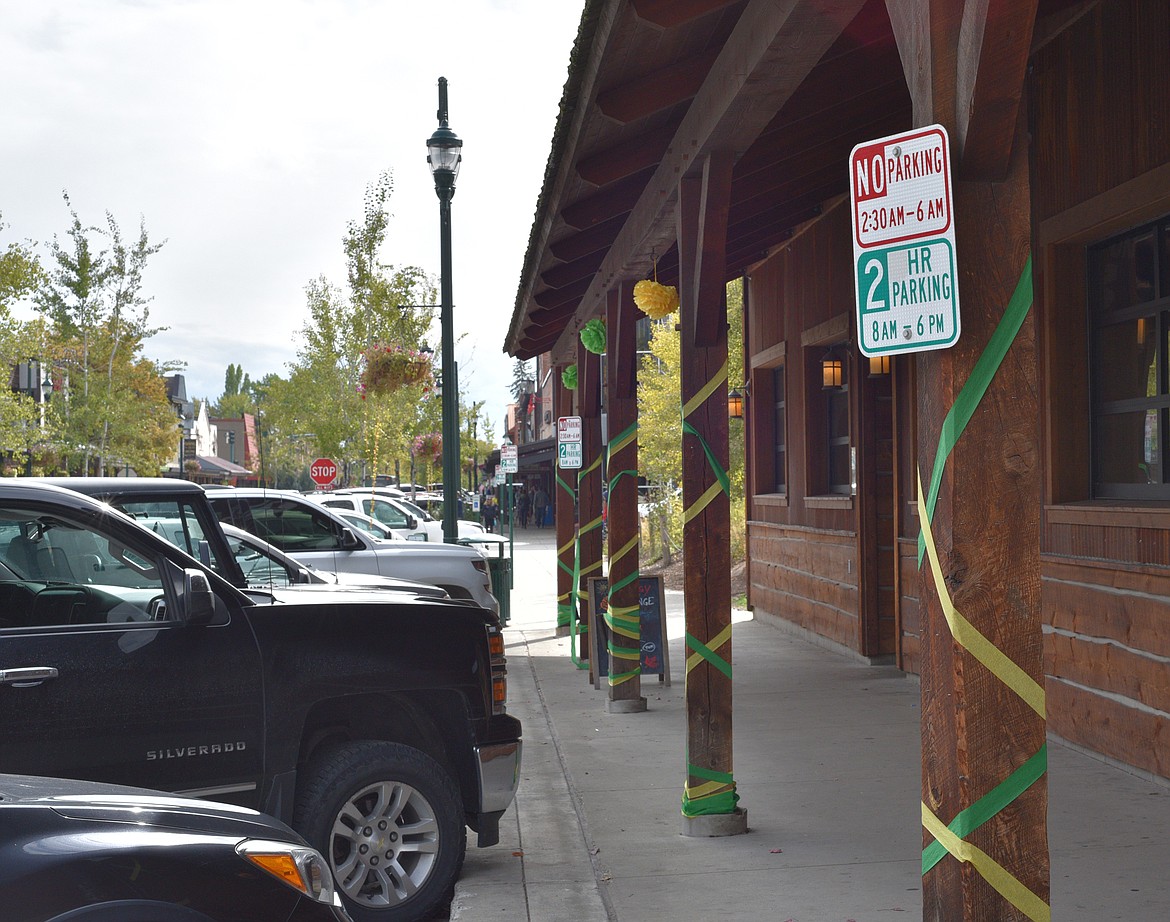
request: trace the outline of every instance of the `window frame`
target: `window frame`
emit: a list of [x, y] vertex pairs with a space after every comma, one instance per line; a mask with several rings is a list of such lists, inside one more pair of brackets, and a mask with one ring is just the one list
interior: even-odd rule
[[[1085, 250], [1086, 290], [1086, 310], [1089, 392], [1089, 444], [1088, 448], [1090, 497], [1095, 500], [1170, 501], [1170, 355], [1170, 213], [1089, 244]], [[1107, 329], [1146, 319], [1153, 321], [1153, 394], [1103, 399], [1100, 393], [1099, 356], [1104, 354]], [[1144, 413], [1148, 421], [1152, 413], [1156, 424], [1156, 449], [1157, 479], [1146, 483], [1105, 480], [1102, 471], [1101, 452], [1110, 438], [1105, 432], [1108, 421], [1135, 413]], [[1096, 258], [1125, 241], [1136, 241], [1145, 236], [1152, 237], [1153, 262], [1152, 273], [1153, 297], [1104, 312], [1098, 307], [1103, 299], [1108, 263]]]

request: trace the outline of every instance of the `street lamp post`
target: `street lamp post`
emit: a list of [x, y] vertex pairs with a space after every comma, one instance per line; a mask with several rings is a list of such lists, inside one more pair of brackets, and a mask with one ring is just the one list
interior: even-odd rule
[[446, 543], [455, 543], [457, 539], [457, 499], [460, 482], [460, 461], [458, 415], [458, 395], [454, 362], [451, 269], [451, 238], [450, 205], [461, 160], [461, 141], [448, 125], [447, 81], [445, 77], [439, 77], [439, 126], [427, 142], [428, 158], [440, 204], [441, 265], [441, 372], [445, 385], [442, 398], [443, 504], [443, 532]]

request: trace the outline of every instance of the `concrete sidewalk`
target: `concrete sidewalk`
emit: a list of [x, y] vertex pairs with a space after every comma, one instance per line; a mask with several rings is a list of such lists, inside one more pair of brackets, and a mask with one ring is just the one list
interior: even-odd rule
[[[552, 529], [516, 533], [515, 578], [508, 631], [510, 711], [523, 721], [525, 744], [522, 778], [515, 805], [503, 819], [499, 846], [469, 850], [451, 909], [451, 921], [524, 920], [531, 922], [687, 922], [706, 919], [835, 922], [922, 918], [919, 684], [892, 667], [872, 667], [739, 612], [733, 634], [735, 777], [750, 831], [742, 836], [697, 839], [679, 835], [686, 739], [682, 594], [668, 592], [666, 601], [672, 684], [643, 679], [646, 713], [609, 714], [604, 689], [597, 692], [570, 659], [569, 638], [555, 638], [555, 542]], [[1170, 920], [1170, 787], [1164, 781], [1136, 776], [1051, 740], [1049, 750], [1052, 916], [1053, 920]]]

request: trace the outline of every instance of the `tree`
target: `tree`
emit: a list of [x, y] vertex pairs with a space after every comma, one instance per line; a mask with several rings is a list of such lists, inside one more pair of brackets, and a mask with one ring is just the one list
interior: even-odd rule
[[533, 379], [529, 371], [529, 366], [526, 360], [518, 358], [514, 362], [511, 386], [511, 395], [518, 404], [524, 395], [531, 392], [533, 388]]
[[[30, 247], [11, 242], [0, 254], [0, 455], [6, 453], [29, 457], [34, 448], [51, 437], [52, 416], [43, 414], [34, 397], [13, 391], [8, 385], [8, 372], [20, 363], [41, 355], [45, 329], [42, 323], [23, 323], [12, 317], [11, 306], [33, 291], [43, 278], [43, 271]], [[5, 228], [0, 221], [0, 231]]]
[[[682, 448], [681, 412], [681, 340], [674, 315], [653, 323], [649, 355], [643, 358], [638, 377], [639, 416], [641, 420], [654, 420], [654, 425], [640, 425], [638, 435], [639, 469], [651, 486], [652, 533], [661, 536], [663, 557], [669, 562], [671, 548], [682, 546], [682, 503], [675, 489], [681, 482]], [[729, 469], [733, 560], [744, 555], [744, 426], [732, 423], [729, 433]], [[742, 283], [737, 280], [727, 285], [728, 323], [728, 386], [743, 391], [743, 315]]]
[[382, 344], [418, 351], [435, 320], [436, 284], [418, 267], [394, 267], [379, 260], [388, 230], [387, 204], [393, 188], [390, 173], [383, 173], [366, 190], [362, 220], [349, 222], [343, 244], [347, 265], [347, 286], [344, 290], [322, 276], [311, 281], [306, 288], [309, 318], [301, 332], [302, 343], [288, 378], [289, 399], [282, 408], [273, 408], [273, 430], [311, 435], [317, 451], [349, 464], [364, 463], [371, 478], [390, 461], [408, 459], [407, 445], [414, 436], [438, 428], [439, 402], [429, 398], [425, 386], [410, 386], [392, 397], [362, 397], [359, 391], [365, 351]]
[[216, 402], [209, 406], [209, 414], [216, 417], [237, 419], [246, 413], [254, 413], [256, 405], [255, 396], [249, 375], [237, 364], [228, 364], [225, 374], [224, 391]]
[[[71, 217], [67, 247], [55, 236], [49, 248], [52, 266], [39, 283], [34, 298], [38, 310], [52, 324], [52, 360], [67, 371], [71, 384], [61, 412], [63, 440], [68, 449], [81, 454], [80, 470], [89, 471], [92, 456], [96, 454], [100, 471], [116, 438], [110, 423], [115, 419], [151, 418], [157, 408], [151, 404], [160, 399], [155, 388], [121, 387], [119, 372], [137, 363], [143, 341], [161, 329], [148, 327], [150, 299], [142, 294], [143, 276], [147, 260], [161, 249], [163, 243], [152, 244], [141, 220], [137, 239], [127, 243], [114, 216], [107, 211], [105, 229], [83, 225], [66, 192], [62, 195]], [[90, 235], [108, 238], [108, 248], [100, 249]], [[164, 391], [160, 402], [167, 405]]]

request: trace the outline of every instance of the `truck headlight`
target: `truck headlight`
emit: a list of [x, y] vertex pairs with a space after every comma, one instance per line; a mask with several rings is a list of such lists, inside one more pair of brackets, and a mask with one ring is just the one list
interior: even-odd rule
[[329, 904], [334, 904], [334, 892], [332, 875], [323, 856], [311, 847], [276, 841], [249, 839], [239, 844], [235, 850], [241, 857], [307, 896], [319, 902]]

